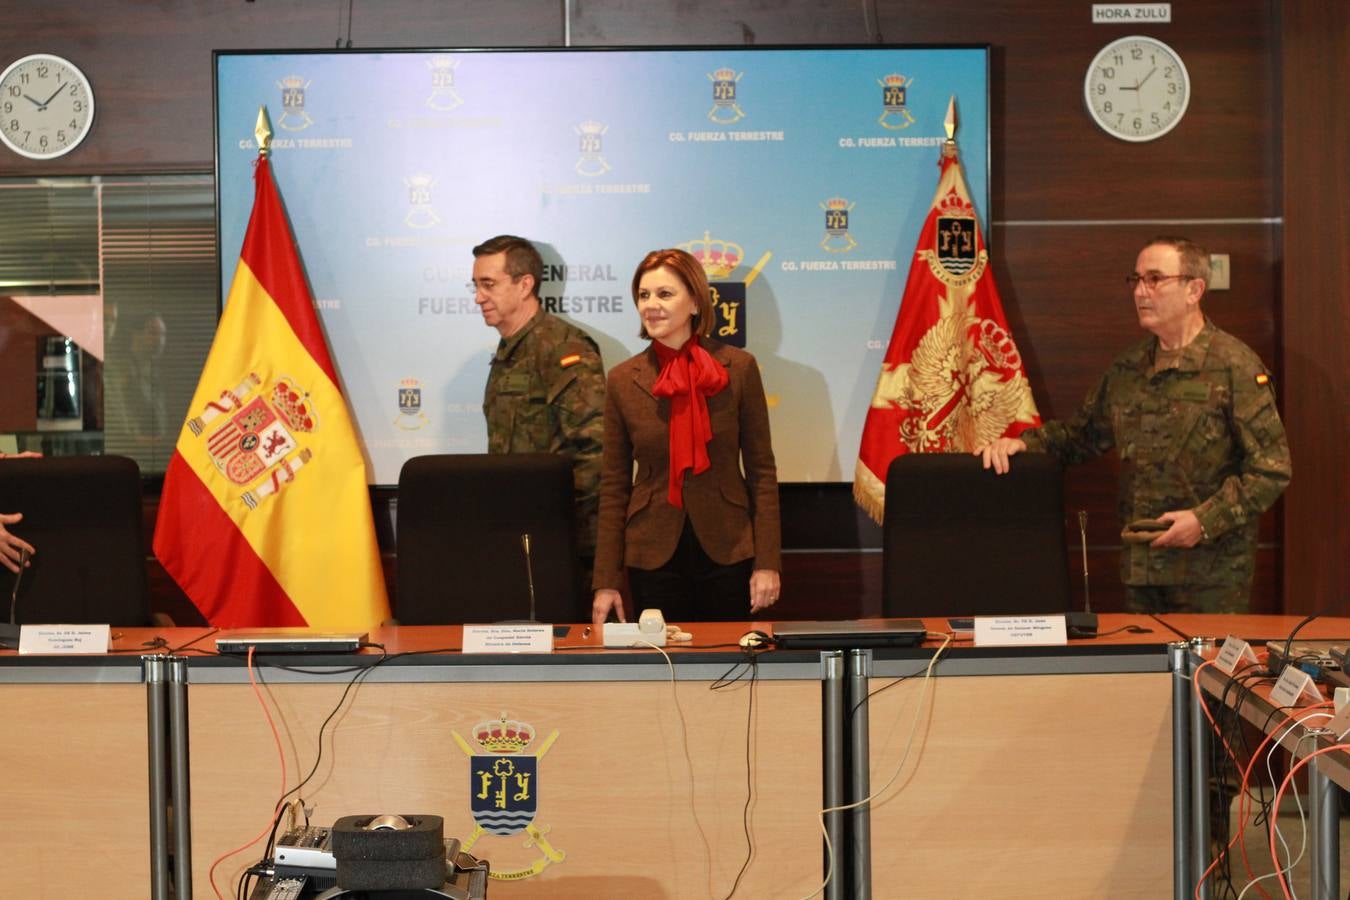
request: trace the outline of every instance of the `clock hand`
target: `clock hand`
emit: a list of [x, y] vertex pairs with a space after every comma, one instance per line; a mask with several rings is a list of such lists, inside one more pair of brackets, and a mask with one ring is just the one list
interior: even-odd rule
[[66, 88], [66, 85], [61, 85], [41, 104], [41, 108], [45, 109], [50, 103], [54, 99]]
[[29, 101], [40, 108], [44, 108], [44, 104], [38, 101], [25, 93], [22, 96]]
[[1136, 90], [1141, 86], [1157, 71], [1156, 66], [1146, 75], [1145, 75], [1143, 79], [1137, 82]]

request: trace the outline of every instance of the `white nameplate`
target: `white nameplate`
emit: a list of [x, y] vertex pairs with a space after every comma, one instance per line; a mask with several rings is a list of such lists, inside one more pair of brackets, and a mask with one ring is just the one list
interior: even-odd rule
[[106, 654], [111, 646], [110, 625], [74, 625], [52, 624], [48, 625], [22, 625], [20, 631], [19, 654]]
[[463, 625], [462, 652], [466, 654], [477, 653], [551, 653], [553, 649], [553, 630], [550, 624], [489, 624], [485, 625]]
[[1092, 24], [1154, 24], [1171, 22], [1171, 3], [1155, 3], [1092, 3]]
[[1239, 665], [1245, 666], [1259, 662], [1247, 641], [1229, 635], [1226, 639], [1215, 661], [1216, 668], [1231, 676]]
[[974, 646], [1062, 645], [1067, 643], [1065, 616], [1010, 616], [976, 617], [974, 621]]
[[1299, 706], [1302, 701], [1317, 703], [1323, 699], [1309, 674], [1293, 665], [1286, 665], [1270, 695], [1271, 702], [1276, 706], [1291, 708]]

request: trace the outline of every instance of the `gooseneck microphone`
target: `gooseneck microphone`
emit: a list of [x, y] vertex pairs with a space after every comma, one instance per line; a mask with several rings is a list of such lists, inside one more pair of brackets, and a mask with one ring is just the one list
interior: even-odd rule
[[27, 565], [29, 554], [26, 548], [21, 548], [18, 569], [11, 594], [11, 599], [8, 624], [0, 624], [0, 648], [7, 649], [18, 649], [20, 628], [16, 623], [16, 607], [19, 590], [23, 574]]
[[1085, 603], [1083, 612], [1067, 612], [1066, 617], [1066, 625], [1070, 637], [1083, 638], [1096, 638], [1098, 631], [1098, 616], [1091, 611], [1088, 561], [1087, 556], [1086, 530], [1087, 516], [1086, 510], [1079, 510], [1078, 515]]
[[529, 533], [522, 533], [521, 542], [525, 558], [526, 566], [529, 601], [528, 620], [532, 622], [537, 621], [536, 614], [536, 598], [532, 570], [531, 543]]

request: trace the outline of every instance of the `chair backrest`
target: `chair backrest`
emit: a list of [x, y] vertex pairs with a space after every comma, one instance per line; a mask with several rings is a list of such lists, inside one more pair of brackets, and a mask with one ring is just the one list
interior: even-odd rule
[[1056, 459], [1045, 454], [1027, 453], [1014, 456], [1009, 473], [1001, 475], [982, 468], [981, 460], [968, 453], [946, 454], [906, 454], [894, 459], [887, 472], [883, 529], [883, 609], [886, 616], [926, 616], [1059, 613], [1069, 610], [1071, 600], [1064, 524], [1063, 473]]
[[[150, 626], [140, 472], [135, 460], [118, 456], [79, 456], [71, 457], [19, 458], [0, 460], [0, 513], [23, 513], [23, 520], [8, 529], [34, 546], [36, 551], [20, 582], [15, 610], [18, 623], [104, 623], [129, 627]], [[0, 567], [0, 592], [7, 607], [16, 576]]]
[[[530, 618], [530, 572], [533, 576], [536, 620], [554, 622], [589, 621], [589, 601], [583, 607], [577, 546], [572, 467], [569, 459], [553, 454], [455, 454], [422, 456], [407, 460], [400, 472], [396, 517], [397, 557], [394, 615], [400, 624], [477, 623]], [[522, 543], [524, 533], [530, 536], [529, 567]]]

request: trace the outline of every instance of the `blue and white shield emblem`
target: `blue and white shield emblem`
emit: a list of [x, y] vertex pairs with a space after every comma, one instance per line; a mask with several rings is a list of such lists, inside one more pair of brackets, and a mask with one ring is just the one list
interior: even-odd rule
[[523, 831], [533, 820], [536, 813], [538, 789], [536, 755], [475, 755], [471, 757], [470, 776], [471, 811], [475, 820], [485, 831], [499, 835], [510, 835]]

